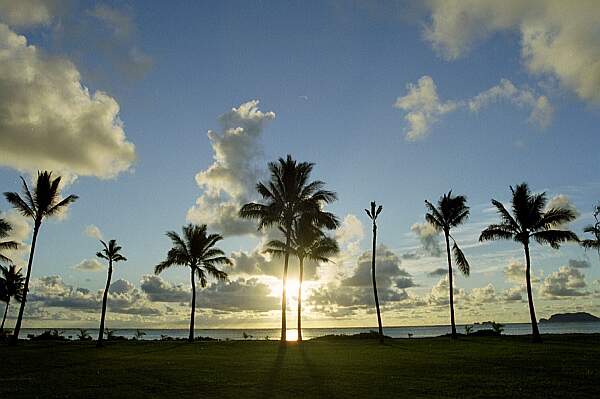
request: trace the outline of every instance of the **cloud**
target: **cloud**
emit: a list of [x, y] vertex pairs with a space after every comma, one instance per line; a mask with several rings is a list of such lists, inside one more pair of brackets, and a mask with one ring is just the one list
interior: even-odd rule
[[600, 103], [600, 32], [597, 21], [600, 20], [600, 8], [595, 0], [586, 0], [567, 5], [561, 0], [535, 0], [524, 2], [519, 0], [495, 1], [462, 1], [431, 0], [427, 4], [431, 12], [431, 19], [424, 32], [425, 37], [439, 54], [449, 60], [454, 60], [466, 54], [478, 43], [483, 41], [499, 31], [516, 31], [520, 33], [521, 56], [526, 66], [531, 73], [542, 76], [549, 75], [557, 78], [563, 86], [575, 92], [582, 100]]
[[411, 226], [411, 231], [417, 236], [421, 243], [423, 249], [427, 255], [435, 257], [440, 257], [442, 254], [442, 250], [440, 244], [439, 232], [429, 223], [425, 222], [426, 223], [416, 223]]
[[501, 100], [530, 111], [529, 122], [545, 129], [550, 124], [554, 110], [547, 97], [543, 95], [537, 95], [534, 90], [526, 87], [518, 88], [509, 79], [501, 79], [500, 83], [482, 92], [467, 100], [457, 100], [441, 101], [438, 95], [436, 86], [431, 76], [423, 76], [418, 81], [417, 85], [411, 84], [407, 85], [408, 93], [404, 96], [398, 98], [393, 106], [406, 112], [405, 119], [408, 125], [406, 136], [407, 140], [412, 141], [423, 139], [428, 135], [432, 126], [440, 120], [443, 115], [463, 109], [467, 109], [473, 113]]
[[579, 269], [590, 268], [590, 262], [586, 260], [583, 260], [569, 259], [568, 263], [568, 267]]
[[233, 311], [245, 311], [266, 312], [280, 308], [280, 299], [271, 295], [271, 290], [269, 286], [255, 278], [247, 279], [240, 278], [229, 282], [219, 281], [210, 285], [198, 293], [199, 303], [202, 308], [207, 308], [216, 310]]
[[585, 277], [579, 269], [567, 266], [561, 266], [558, 271], [554, 272], [544, 279], [540, 289], [540, 292], [542, 296], [553, 299], [567, 297], [583, 296], [588, 295], [588, 292], [582, 290], [586, 287]]
[[504, 301], [509, 302], [516, 301], [520, 301], [524, 298], [523, 297], [524, 288], [520, 287], [513, 287], [506, 289], [503, 294], [503, 297]]
[[448, 270], [445, 268], [437, 268], [432, 271], [428, 272], [427, 275], [429, 277], [442, 277], [447, 275], [448, 274]]
[[551, 121], [554, 110], [547, 97], [542, 95], [538, 96], [531, 90], [527, 88], [519, 89], [508, 79], [501, 79], [500, 84], [497, 85], [477, 95], [468, 101], [469, 111], [476, 112], [489, 105], [503, 100], [511, 103], [521, 108], [527, 108], [531, 110], [529, 121], [543, 128], [548, 127]]
[[89, 237], [94, 238], [98, 240], [102, 240], [103, 236], [101, 231], [97, 226], [92, 224], [87, 226], [86, 227], [84, 231], [85, 235]]
[[[88, 11], [88, 15], [100, 22], [100, 28], [98, 34], [102, 34], [103, 39], [99, 49], [115, 66], [129, 78], [134, 79], [141, 79], [150, 71], [153, 66], [154, 62], [152, 57], [142, 51], [136, 43], [137, 29], [132, 16], [124, 10], [104, 4], [97, 4], [94, 8]], [[86, 24], [88, 30], [91, 24]], [[104, 31], [109, 31], [107, 36]]]
[[85, 259], [73, 267], [73, 269], [79, 271], [92, 272], [96, 272], [101, 271], [105, 269], [105, 267], [102, 263], [95, 259]]
[[504, 270], [504, 274], [507, 280], [513, 283], [518, 284], [523, 284], [525, 281], [525, 265], [519, 262], [512, 260]]
[[45, 56], [34, 45], [28, 45], [26, 38], [13, 32], [8, 26], [0, 23], [0, 47], [4, 48], [0, 55], [0, 114], [4, 115], [0, 120], [0, 146], [4, 151], [0, 164], [32, 174], [41, 169], [53, 170], [72, 179], [79, 175], [111, 178], [130, 168], [135, 159], [135, 146], [126, 138], [122, 123], [118, 116], [119, 106], [115, 99], [100, 91], [92, 93], [82, 85], [79, 70], [65, 58]]
[[276, 117], [274, 112], [262, 112], [258, 107], [260, 101], [252, 100], [241, 105], [222, 115], [219, 119], [222, 126], [222, 134], [211, 130], [208, 134], [213, 150], [214, 162], [206, 169], [199, 172], [196, 176], [196, 182], [204, 192], [196, 201], [195, 205], [187, 211], [187, 219], [192, 222], [208, 224], [211, 229], [218, 231], [225, 235], [237, 235], [255, 233], [257, 228], [255, 222], [238, 218], [238, 211], [242, 204], [254, 196], [254, 188], [257, 182], [263, 174], [260, 164], [262, 164], [262, 150], [261, 137], [264, 126]]
[[140, 285], [141, 290], [147, 295], [149, 300], [155, 302], [169, 302], [188, 303], [191, 298], [191, 289], [180, 284], [176, 285], [170, 283], [159, 276], [149, 275], [143, 275]]
[[48, 25], [56, 15], [64, 12], [68, 4], [66, 0], [0, 0], [0, 21], [15, 27], [29, 27], [39, 25]]
[[[309, 296], [308, 302], [317, 309], [332, 315], [346, 314], [340, 308], [362, 309], [371, 308], [374, 303], [371, 272], [371, 251], [363, 252], [358, 258], [356, 266], [351, 275], [338, 282], [331, 282], [314, 289]], [[379, 299], [384, 307], [393, 303], [410, 299], [406, 289], [416, 286], [411, 274], [400, 267], [401, 261], [397, 255], [384, 246], [379, 246], [377, 250], [376, 265], [376, 276]]]
[[442, 115], [454, 111], [458, 105], [454, 102], [450, 101], [446, 102], [441, 102], [437, 93], [437, 89], [433, 79], [429, 76], [423, 76], [418, 80], [417, 85], [410, 83], [407, 86], [408, 93], [404, 96], [398, 98], [393, 106], [406, 112], [405, 119], [408, 124], [408, 129], [406, 134], [406, 138], [411, 141], [421, 139], [427, 136], [432, 125], [436, 123]]
[[[580, 216], [580, 212], [579, 211], [569, 197], [563, 194], [559, 194], [552, 197], [548, 202], [545, 211], [555, 208], [562, 209], [566, 209], [572, 211], [576, 218]], [[569, 224], [565, 224], [563, 225], [557, 226], [558, 228], [567, 229], [569, 228]]]

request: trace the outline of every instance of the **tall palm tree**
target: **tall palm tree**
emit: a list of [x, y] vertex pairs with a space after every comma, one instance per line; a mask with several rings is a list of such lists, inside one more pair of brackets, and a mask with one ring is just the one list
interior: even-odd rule
[[224, 238], [218, 234], [207, 234], [207, 225], [199, 225], [189, 224], [183, 227], [183, 237], [180, 237], [176, 232], [170, 231], [165, 234], [171, 239], [173, 246], [168, 252], [166, 260], [156, 265], [154, 271], [157, 275], [166, 269], [174, 265], [190, 267], [192, 292], [189, 342], [193, 342], [194, 338], [195, 305], [196, 293], [195, 276], [197, 275], [200, 280], [201, 287], [206, 287], [207, 283], [207, 278], [211, 276], [219, 280], [227, 280], [227, 273], [218, 269], [217, 265], [230, 265], [231, 261], [226, 257], [223, 251], [214, 245]]
[[281, 343], [285, 344], [287, 338], [286, 331], [286, 306], [287, 302], [286, 289], [290, 249], [294, 223], [302, 217], [309, 217], [317, 228], [335, 229], [339, 224], [337, 218], [332, 213], [323, 211], [321, 207], [334, 201], [337, 197], [335, 192], [324, 190], [325, 183], [321, 181], [310, 181], [310, 177], [314, 164], [307, 162], [297, 162], [289, 154], [286, 159], [279, 158], [278, 162], [269, 162], [270, 181], [265, 183], [259, 182], [256, 187], [258, 192], [263, 199], [263, 203], [247, 203], [239, 210], [239, 216], [243, 218], [258, 220], [258, 229], [260, 230], [274, 226], [278, 226], [283, 232], [285, 239], [285, 250], [282, 280], [282, 297], [281, 308], [282, 312], [281, 337]]
[[[303, 218], [295, 222], [293, 228], [290, 243], [289, 252], [298, 258], [299, 262], [299, 280], [297, 310], [297, 338], [298, 342], [302, 342], [302, 288], [304, 272], [304, 260], [307, 259], [319, 262], [331, 262], [330, 257], [339, 252], [339, 248], [335, 239], [328, 237], [318, 228], [314, 226], [312, 221], [308, 218]], [[285, 243], [279, 240], [272, 240], [266, 244], [265, 252], [282, 258], [287, 253]]]
[[526, 264], [526, 283], [530, 315], [532, 326], [532, 337], [534, 342], [542, 342], [537, 323], [532, 294], [530, 272], [531, 267], [529, 247], [532, 239], [542, 245], [547, 244], [557, 250], [562, 242], [579, 241], [577, 235], [571, 231], [556, 228], [577, 218], [572, 210], [564, 208], [553, 208], [545, 210], [547, 198], [545, 193], [532, 194], [527, 184], [523, 183], [514, 187], [510, 187], [512, 194], [512, 215], [501, 202], [492, 199], [492, 203], [496, 208], [501, 220], [499, 224], [492, 224], [482, 231], [478, 241], [505, 239], [513, 240], [522, 244], [524, 248]]
[[372, 221], [372, 282], [377, 315], [378, 323], [379, 335], [379, 339], [380, 343], [383, 343], [384, 337], [379, 302], [376, 281], [375, 263], [376, 259], [376, 245], [377, 229], [377, 225], [376, 221], [383, 208], [380, 204], [377, 208], [376, 202], [372, 201], [370, 210], [365, 208], [365, 211], [369, 217]]
[[7, 201], [18, 211], [24, 216], [31, 218], [34, 224], [30, 251], [23, 294], [23, 299], [21, 302], [17, 320], [12, 338], [10, 342], [13, 345], [17, 343], [23, 317], [29, 285], [33, 260], [37, 238], [42, 223], [45, 218], [55, 216], [65, 209], [68, 205], [74, 202], [78, 197], [74, 195], [70, 195], [61, 200], [60, 191], [60, 185], [61, 177], [52, 178], [52, 172], [44, 171], [38, 173], [35, 187], [31, 192], [25, 180], [21, 177], [23, 198], [17, 192], [5, 192], [4, 194]]
[[102, 240], [100, 240], [104, 248], [95, 255], [100, 258], [108, 261], [108, 273], [106, 285], [103, 295], [102, 309], [98, 339], [97, 340], [97, 346], [101, 348], [102, 344], [106, 310], [108, 294], [113, 270], [113, 263], [127, 260], [123, 255], [118, 252], [123, 248], [117, 245], [116, 240], [112, 239], [107, 243]]
[[[1, 251], [6, 250], [12, 250], [17, 249], [18, 245], [15, 241], [0, 241], [0, 262], [9, 263], [13, 261], [1, 253]], [[12, 227], [9, 222], [2, 218], [0, 218], [0, 239], [3, 239], [7, 237], [12, 229]]]
[[450, 238], [453, 242], [452, 251], [454, 255], [455, 261], [459, 269], [464, 275], [468, 276], [470, 272], [470, 267], [463, 253], [450, 233], [451, 228], [458, 226], [467, 220], [469, 215], [469, 208], [466, 204], [466, 197], [461, 195], [457, 196], [452, 196], [452, 190], [445, 194], [438, 200], [437, 207], [428, 201], [425, 201], [426, 208], [430, 211], [425, 216], [427, 222], [431, 224], [436, 230], [444, 233], [447, 253], [448, 270], [449, 292], [452, 338], [456, 339], [456, 330], [454, 310], [453, 285], [453, 279], [452, 260], [450, 246]]
[[6, 303], [5, 309], [1, 325], [0, 326], [0, 331], [3, 331], [5, 322], [6, 319], [11, 298], [13, 298], [19, 302], [22, 301], [24, 289], [24, 278], [19, 268], [18, 270], [14, 264], [9, 267], [0, 266], [0, 300]]
[[592, 239], [586, 239], [581, 241], [581, 245], [586, 249], [596, 249], [600, 258], [600, 222], [599, 218], [600, 214], [600, 204], [595, 207], [593, 215], [595, 219], [595, 223], [593, 225], [589, 225], [584, 228], [583, 232], [593, 234], [594, 238]]

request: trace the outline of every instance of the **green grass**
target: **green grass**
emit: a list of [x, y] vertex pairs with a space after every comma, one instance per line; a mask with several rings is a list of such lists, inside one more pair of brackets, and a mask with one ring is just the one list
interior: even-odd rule
[[310, 341], [283, 349], [274, 341], [199, 342], [191, 344], [183, 342], [114, 342], [99, 350], [92, 343], [24, 342], [17, 347], [0, 346], [0, 398], [45, 398], [58, 397], [81, 398], [187, 398], [228, 397], [232, 398], [359, 397], [395, 398], [448, 397], [506, 397], [585, 398], [600, 397], [600, 335], [582, 336], [546, 336], [544, 344], [532, 344], [524, 337], [480, 338], [462, 338], [454, 342], [447, 338], [388, 340], [384, 346], [370, 340]]

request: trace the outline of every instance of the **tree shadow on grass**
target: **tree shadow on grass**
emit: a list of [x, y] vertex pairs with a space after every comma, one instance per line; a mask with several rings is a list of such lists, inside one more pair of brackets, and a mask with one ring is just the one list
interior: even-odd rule
[[304, 344], [299, 344], [298, 346], [307, 372], [310, 378], [310, 385], [316, 388], [318, 393], [318, 397], [324, 397], [331, 398], [335, 397], [334, 392], [329, 388], [327, 383], [328, 377], [322, 373], [318, 372], [316, 368], [308, 353]]
[[279, 345], [278, 348], [277, 355], [274, 362], [265, 378], [262, 385], [263, 389], [263, 393], [260, 397], [268, 398], [273, 397], [275, 387], [278, 381], [281, 373], [281, 369], [283, 365], [285, 356], [287, 349], [287, 345]]

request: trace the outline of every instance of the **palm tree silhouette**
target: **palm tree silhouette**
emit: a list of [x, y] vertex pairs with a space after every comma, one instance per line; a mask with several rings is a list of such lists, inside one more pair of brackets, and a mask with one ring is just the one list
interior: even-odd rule
[[168, 252], [166, 260], [155, 266], [154, 272], [157, 275], [169, 267], [176, 265], [189, 267], [191, 272], [191, 283], [192, 289], [191, 312], [189, 338], [189, 342], [193, 342], [194, 338], [195, 304], [196, 295], [195, 276], [196, 274], [200, 280], [201, 287], [206, 287], [207, 283], [207, 277], [211, 276], [219, 280], [227, 280], [227, 273], [217, 269], [217, 265], [231, 265], [231, 261], [226, 257], [223, 251], [214, 245], [224, 238], [218, 234], [207, 234], [207, 225], [199, 225], [189, 224], [183, 227], [183, 237], [180, 237], [176, 232], [170, 231], [165, 234], [171, 239], [173, 246]]
[[289, 154], [286, 159], [279, 158], [278, 162], [272, 162], [268, 165], [271, 177], [270, 181], [266, 183], [259, 182], [256, 187], [264, 202], [265, 203], [247, 203], [239, 210], [239, 217], [258, 220], [258, 230], [278, 225], [285, 237], [285, 250], [282, 280], [282, 298], [281, 306], [282, 314], [281, 335], [280, 342], [284, 345], [287, 339], [286, 330], [286, 307], [287, 301], [286, 292], [287, 276], [291, 243], [294, 223], [302, 217], [308, 217], [317, 228], [335, 229], [339, 224], [337, 218], [331, 213], [322, 211], [322, 206], [333, 202], [337, 197], [335, 193], [323, 189], [325, 183], [321, 181], [309, 181], [314, 164], [307, 162], [296, 162]]
[[107, 300], [113, 269], [113, 263], [128, 260], [118, 252], [123, 248], [117, 245], [116, 240], [112, 239], [107, 243], [102, 240], [100, 240], [104, 248], [95, 255], [100, 258], [108, 261], [108, 273], [106, 285], [103, 295], [102, 309], [99, 332], [97, 343], [97, 347], [102, 347], [103, 335], [105, 319]]
[[449, 292], [452, 338], [456, 339], [457, 335], [456, 330], [454, 310], [453, 285], [453, 277], [452, 262], [450, 246], [450, 238], [453, 242], [452, 251], [454, 255], [455, 261], [458, 266], [460, 271], [467, 277], [470, 272], [470, 267], [463, 253], [450, 233], [451, 228], [458, 226], [467, 220], [469, 215], [469, 208], [466, 204], [466, 197], [461, 195], [457, 196], [452, 196], [452, 190], [445, 194], [438, 200], [437, 207], [426, 200], [425, 205], [429, 211], [425, 216], [426, 220], [438, 231], [444, 232], [447, 253]]
[[375, 263], [376, 257], [376, 248], [377, 226], [376, 222], [377, 218], [381, 212], [383, 207], [380, 204], [377, 208], [376, 202], [372, 201], [370, 210], [366, 209], [364, 210], [372, 221], [372, 230], [373, 234], [372, 239], [372, 280], [374, 296], [377, 314], [379, 333], [379, 339], [380, 343], [383, 343], [384, 337], [379, 302], [376, 281]]
[[[325, 235], [319, 228], [314, 226], [311, 218], [302, 218], [294, 223], [291, 236], [289, 252], [298, 258], [299, 262], [299, 280], [297, 310], [297, 341], [302, 342], [302, 287], [304, 272], [304, 260], [307, 259], [324, 263], [332, 261], [328, 258], [339, 252], [339, 248], [335, 240]], [[287, 253], [285, 243], [279, 240], [272, 240], [266, 244], [265, 252], [282, 258]]]
[[78, 197], [74, 195], [70, 195], [63, 199], [60, 199], [60, 186], [61, 176], [52, 180], [52, 172], [43, 171], [38, 173], [36, 183], [33, 192], [31, 192], [25, 180], [21, 176], [23, 199], [17, 192], [5, 192], [4, 194], [7, 201], [18, 211], [24, 216], [31, 218], [34, 224], [33, 233], [22, 299], [13, 335], [10, 344], [17, 344], [18, 340], [28, 292], [33, 260], [37, 238], [42, 223], [45, 218], [55, 216], [65, 209], [68, 205], [74, 202]]
[[[2, 218], [0, 218], [0, 239], [3, 239], [9, 236], [9, 234], [12, 229], [12, 227], [9, 222]], [[18, 244], [14, 241], [0, 241], [0, 251], [7, 250], [13, 250], [18, 248]], [[0, 262], [8, 263], [12, 263], [12, 260], [0, 252]]]
[[5, 322], [6, 319], [11, 298], [14, 298], [16, 301], [21, 302], [23, 297], [24, 283], [24, 277], [19, 268], [18, 270], [14, 264], [8, 267], [0, 266], [0, 300], [6, 303], [5, 309], [1, 325], [0, 326], [0, 331], [3, 331]]
[[586, 249], [596, 249], [600, 258], [600, 222], [599, 218], [600, 214], [600, 204], [595, 207], [593, 215], [595, 219], [595, 224], [586, 226], [583, 231], [586, 233], [590, 233], [594, 235], [594, 239], [586, 239], [581, 241], [581, 245]]
[[526, 283], [530, 315], [532, 327], [532, 338], [534, 342], [542, 342], [537, 323], [532, 294], [530, 272], [531, 267], [529, 247], [531, 238], [542, 245], [547, 244], [555, 249], [559, 249], [561, 243], [569, 241], [579, 241], [577, 235], [571, 231], [555, 229], [563, 224], [573, 220], [577, 217], [572, 210], [564, 208], [552, 208], [544, 211], [547, 201], [546, 193], [532, 194], [527, 184], [523, 183], [514, 187], [510, 187], [512, 194], [512, 215], [501, 202], [492, 199], [492, 204], [496, 207], [501, 220], [500, 224], [492, 224], [482, 231], [478, 241], [505, 239], [513, 240], [522, 244], [524, 248], [526, 264]]

